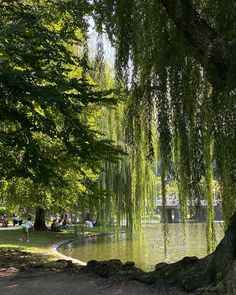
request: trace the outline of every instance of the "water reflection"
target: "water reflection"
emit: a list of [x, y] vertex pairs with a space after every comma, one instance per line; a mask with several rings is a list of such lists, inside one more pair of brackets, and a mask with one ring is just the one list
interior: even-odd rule
[[[130, 235], [123, 233], [119, 235], [107, 235], [78, 239], [78, 241], [65, 245], [58, 250], [62, 253], [86, 262], [93, 259], [98, 260], [120, 259], [122, 262], [131, 261], [135, 261], [136, 266], [148, 271], [153, 270], [158, 262], [174, 262], [186, 256], [195, 256], [202, 257], [207, 254], [206, 247], [206, 235], [205, 224], [195, 223], [186, 224], [184, 228], [181, 224], [169, 224], [168, 247], [166, 257], [164, 253], [162, 226], [161, 224], [146, 224], [142, 232], [131, 237]], [[220, 223], [216, 223], [216, 236], [218, 243], [223, 236], [223, 227]]]

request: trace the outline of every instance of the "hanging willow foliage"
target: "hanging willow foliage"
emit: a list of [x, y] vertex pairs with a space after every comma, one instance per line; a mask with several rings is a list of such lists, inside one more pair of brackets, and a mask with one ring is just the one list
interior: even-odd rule
[[[156, 192], [154, 189], [156, 174], [156, 169], [153, 163], [153, 159], [157, 164], [157, 143], [152, 140], [157, 137], [152, 112], [152, 107], [155, 101], [151, 98], [145, 100], [141, 97], [149, 94], [148, 88], [150, 85], [144, 81], [147, 91], [140, 91], [140, 87], [133, 90], [132, 94], [125, 93], [122, 98], [121, 93], [117, 94], [119, 103], [116, 107], [104, 108], [99, 110], [102, 114], [97, 123], [109, 139], [111, 139], [117, 144], [122, 146], [128, 155], [116, 163], [104, 163], [103, 170], [97, 184], [97, 197], [95, 202], [90, 196], [85, 198], [86, 205], [82, 210], [91, 212], [99, 222], [105, 225], [110, 225], [114, 224], [121, 225], [125, 223], [129, 229], [140, 229], [142, 220], [152, 215], [154, 211]], [[104, 63], [104, 55], [103, 36], [99, 33], [97, 44], [97, 53], [91, 66], [92, 70], [90, 74], [102, 90], [103, 89], [115, 87], [114, 83], [114, 79], [110, 71], [109, 66]], [[147, 117], [149, 119], [147, 125]]]
[[[182, 221], [186, 219], [189, 202], [199, 205], [201, 200], [205, 199], [208, 204], [208, 234], [213, 242], [208, 244], [209, 251], [214, 248], [214, 233], [213, 180], [219, 181], [226, 227], [235, 208], [236, 180], [236, 130], [235, 126], [236, 116], [235, 83], [236, 64], [231, 65], [229, 73], [219, 73], [216, 68], [219, 67], [219, 60], [214, 60], [216, 67], [211, 66], [210, 50], [204, 55], [203, 51], [205, 39], [198, 39], [187, 30], [184, 23], [189, 21], [184, 17], [186, 12], [190, 12], [189, 17], [193, 17], [200, 13], [212, 28], [207, 31], [209, 38], [213, 38], [217, 45], [218, 55], [223, 47], [223, 40], [234, 40], [236, 34], [235, 1], [184, 1], [160, 1], [150, 0], [146, 1], [104, 0], [94, 1], [94, 17], [98, 29], [105, 28], [112, 43], [116, 50], [116, 68], [118, 81], [125, 81], [131, 94], [126, 115], [128, 116], [127, 131], [129, 141], [132, 145], [131, 194], [130, 200], [140, 209], [144, 202], [140, 193], [144, 175], [138, 174], [145, 169], [144, 161], [145, 157], [152, 157], [153, 135], [153, 122], [157, 122], [159, 159], [161, 164], [161, 172], [163, 204], [166, 204], [166, 182], [171, 179], [176, 179], [178, 183], [181, 214]], [[197, 24], [201, 24], [203, 29], [208, 29], [207, 24], [199, 16]], [[228, 75], [224, 81], [217, 77]], [[140, 140], [142, 144], [142, 152], [140, 148]], [[138, 162], [140, 168], [135, 168]], [[217, 34], [224, 39], [217, 38]], [[128, 73], [132, 78], [127, 78]]]
[[[120, 225], [125, 223], [131, 229], [140, 229], [141, 221], [150, 216], [153, 211], [155, 204], [156, 193], [154, 190], [155, 169], [153, 164], [147, 157], [149, 145], [143, 128], [142, 116], [138, 119], [142, 120], [140, 121], [136, 118], [132, 121], [133, 126], [132, 130], [133, 134], [128, 137], [133, 137], [133, 141], [136, 142], [139, 138], [139, 145], [125, 145], [125, 139], [124, 128], [122, 123], [124, 114], [125, 106], [121, 104], [115, 109], [105, 110], [102, 118], [99, 124], [104, 125], [104, 130], [108, 131], [107, 135], [116, 142], [123, 145], [127, 150], [127, 156], [120, 160], [116, 164], [106, 163], [104, 166], [104, 171], [101, 175], [98, 183], [101, 191], [108, 193], [107, 197], [109, 201], [103, 204], [99, 204], [97, 207], [100, 216], [105, 210], [106, 212], [106, 218], [100, 221], [106, 224], [116, 224]], [[106, 207], [110, 208], [106, 211]]]

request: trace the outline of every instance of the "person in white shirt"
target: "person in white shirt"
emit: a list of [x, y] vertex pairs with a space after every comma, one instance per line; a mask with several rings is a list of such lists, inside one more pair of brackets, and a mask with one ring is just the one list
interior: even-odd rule
[[18, 240], [23, 241], [25, 239], [28, 243], [29, 241], [29, 235], [28, 233], [29, 229], [33, 227], [33, 225], [31, 219], [33, 218], [29, 217], [22, 225], [21, 227], [22, 229], [21, 234], [21, 238]]
[[88, 228], [93, 228], [93, 224], [92, 221], [88, 220], [86, 220], [85, 223], [85, 227]]
[[13, 214], [13, 226], [17, 225], [18, 223], [19, 225], [20, 220], [21, 220], [19, 215], [17, 215]]

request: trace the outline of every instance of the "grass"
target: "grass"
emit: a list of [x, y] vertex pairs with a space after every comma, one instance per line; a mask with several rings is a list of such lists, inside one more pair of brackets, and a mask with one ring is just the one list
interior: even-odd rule
[[17, 249], [17, 250], [29, 252], [33, 254], [39, 254], [45, 256], [51, 256], [51, 258], [56, 258], [55, 253], [51, 249], [51, 245], [58, 242], [62, 240], [72, 239], [75, 238], [75, 234], [71, 230], [66, 230], [62, 232], [50, 232], [52, 231], [44, 232], [30, 231], [29, 233], [30, 243], [23, 242], [19, 241], [21, 231], [19, 226], [19, 229], [13, 230], [8, 229], [4, 230], [0, 230], [0, 249]]
[[90, 235], [107, 232], [111, 230], [106, 227], [96, 227], [92, 229], [85, 229], [82, 225], [74, 227], [71, 227], [61, 232], [44, 231], [46, 232], [30, 231], [29, 234], [30, 243], [18, 241], [21, 235], [21, 227], [17, 227], [17, 229], [8, 229], [0, 230], [0, 256], [1, 266], [4, 268], [13, 268], [29, 270], [33, 267], [43, 267], [57, 269], [63, 269], [68, 267], [67, 262], [61, 258], [60, 254], [52, 250], [51, 245], [63, 240], [74, 239], [80, 234]]
[[82, 225], [77, 227], [71, 227], [61, 232], [57, 232], [47, 231], [43, 232], [37, 231], [29, 231], [29, 236], [30, 242], [28, 243], [19, 241], [21, 233], [21, 228], [17, 226], [17, 229], [8, 229], [0, 230], [0, 249], [8, 249], [24, 251], [34, 254], [42, 255], [48, 258], [48, 259], [52, 258], [59, 258], [53, 250], [52, 252], [51, 245], [63, 240], [73, 239], [77, 237], [78, 235], [82, 233], [86, 235], [108, 232], [111, 232], [113, 228], [101, 227], [96, 227], [91, 229], [85, 228], [84, 229]]

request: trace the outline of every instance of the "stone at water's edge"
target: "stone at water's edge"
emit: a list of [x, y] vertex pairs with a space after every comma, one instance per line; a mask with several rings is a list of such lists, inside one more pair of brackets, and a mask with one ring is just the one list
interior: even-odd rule
[[143, 272], [142, 271], [135, 267], [135, 263], [133, 262], [126, 262], [124, 265], [120, 260], [116, 259], [112, 259], [108, 261], [100, 261], [92, 260], [87, 263], [87, 266], [86, 266], [82, 269], [87, 272], [93, 272], [100, 275], [104, 277], [118, 276], [123, 275], [124, 272], [128, 272], [132, 271], [137, 272], [135, 271], [141, 272]]
[[[108, 277], [117, 276], [115, 277], [124, 276], [127, 278], [133, 279], [150, 284], [169, 285], [173, 285], [179, 286], [189, 291], [196, 289], [196, 277], [193, 281], [193, 276], [189, 277], [183, 274], [188, 268], [188, 270], [199, 261], [197, 257], [185, 257], [185, 258], [173, 264], [162, 263], [157, 265], [155, 271], [151, 272], [145, 272], [140, 269], [135, 267], [135, 262], [127, 262], [123, 265], [120, 260], [99, 261], [93, 260], [88, 262], [86, 267], [82, 269], [87, 272], [91, 272], [95, 273], [104, 277]], [[181, 281], [183, 276], [185, 277], [185, 281]]]
[[231, 295], [236, 294], [236, 211], [232, 218], [224, 237], [213, 253], [201, 259], [194, 257], [185, 257], [181, 260], [172, 264], [162, 263], [157, 264], [154, 272], [145, 272], [135, 267], [134, 262], [129, 262], [122, 264], [120, 260], [112, 260], [99, 262], [94, 260], [88, 262], [87, 266], [83, 268], [85, 272], [94, 272], [104, 277], [119, 276], [125, 276], [125, 277], [138, 280], [142, 282], [160, 285], [175, 285], [186, 291], [190, 292], [197, 289], [202, 293], [206, 292], [210, 294], [220, 295], [227, 294]]

